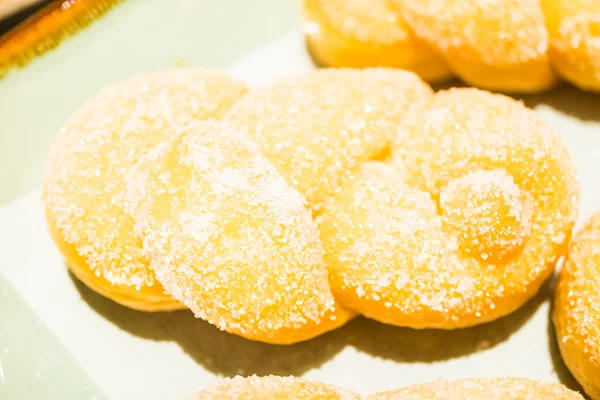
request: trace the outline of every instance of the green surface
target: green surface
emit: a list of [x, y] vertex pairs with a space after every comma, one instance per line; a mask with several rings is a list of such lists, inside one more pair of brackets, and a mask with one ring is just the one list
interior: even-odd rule
[[[83, 31], [22, 69], [12, 71], [0, 84], [0, 206], [40, 185], [43, 174], [43, 166], [48, 148], [63, 123], [82, 103], [104, 85], [142, 72], [181, 67], [223, 68], [245, 53], [293, 28], [297, 19], [295, 0], [128, 0]], [[0, 273], [0, 399], [103, 399], [102, 393], [27, 305]]]
[[0, 399], [46, 399], [77, 400], [99, 400], [107, 398], [62, 346], [43, 323], [31, 310], [4, 278], [0, 275], [0, 313], [2, 320], [0, 339]]

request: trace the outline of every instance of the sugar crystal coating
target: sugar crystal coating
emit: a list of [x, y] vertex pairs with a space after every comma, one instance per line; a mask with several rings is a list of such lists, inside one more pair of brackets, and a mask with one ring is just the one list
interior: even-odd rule
[[248, 134], [260, 147], [261, 151], [276, 167], [281, 174], [307, 198], [309, 206], [314, 210], [320, 209], [326, 199], [339, 188], [341, 179], [359, 163], [370, 159], [385, 151], [394, 137], [399, 121], [409, 109], [429, 98], [433, 91], [413, 73], [388, 69], [345, 70], [323, 69], [307, 75], [284, 78], [270, 85], [253, 90], [229, 112], [226, 118], [238, 129]]
[[600, 91], [600, 2], [596, 0], [540, 0], [546, 17], [546, 24], [550, 38], [550, 54], [552, 65], [562, 77], [583, 89], [587, 90]]
[[388, 0], [303, 0], [303, 8], [306, 20], [304, 27], [309, 47], [319, 61], [331, 67], [350, 67], [354, 68], [377, 67], [390, 67], [406, 69], [415, 72], [428, 81], [440, 81], [448, 78], [451, 74], [444, 61], [427, 44], [415, 37], [406, 24], [394, 3]]
[[340, 192], [328, 205], [320, 216], [320, 229], [330, 273], [330, 281], [336, 297], [342, 304], [368, 317], [387, 323], [420, 327], [434, 324], [444, 326], [453, 323], [451, 319], [460, 313], [456, 308], [464, 306], [462, 297], [474, 298], [477, 292], [473, 277], [469, 280], [456, 253], [456, 245], [443, 235], [435, 204], [428, 193], [407, 186], [402, 180], [397, 167], [380, 162], [362, 164], [344, 183]]
[[547, 89], [555, 83], [556, 77], [551, 67], [548, 52], [548, 34], [545, 27], [544, 15], [537, 0], [393, 0], [400, 5], [404, 18], [418, 37], [424, 40], [442, 55], [454, 73], [469, 84], [491, 90], [514, 92], [534, 92]]
[[278, 343], [289, 343], [307, 339], [345, 323], [351, 315], [336, 306], [331, 292], [319, 234], [303, 197], [281, 177], [272, 164], [263, 157], [250, 139], [224, 123], [208, 122], [188, 127], [181, 135], [159, 145], [142, 158], [127, 178], [127, 206], [135, 221], [135, 231], [141, 239], [144, 254], [151, 262], [150, 266], [167, 291], [191, 309], [197, 317], [204, 319], [221, 329], [250, 339]]
[[379, 162], [364, 164], [342, 183], [342, 188], [320, 214], [320, 226], [334, 293], [342, 304], [378, 321], [417, 328], [437, 328], [452, 329], [486, 322], [512, 312], [533, 296], [551, 272], [557, 259], [564, 253], [577, 213], [579, 186], [573, 165], [561, 139], [545, 125], [535, 113], [510, 98], [473, 89], [454, 89], [436, 94], [428, 104], [407, 115], [400, 125], [392, 152], [394, 162], [390, 165]]
[[544, 91], [557, 83], [557, 74], [584, 90], [600, 91], [600, 3], [596, 0], [398, 0], [303, 0], [304, 26], [308, 46], [319, 63], [334, 67], [390, 67], [406, 69], [415, 72], [428, 81], [440, 81], [448, 78], [453, 73], [472, 85], [491, 90], [522, 93]]
[[84, 104], [62, 128], [50, 152], [45, 175], [43, 200], [51, 233], [75, 274], [93, 289], [123, 304], [136, 308], [151, 310], [181, 308], [180, 304], [164, 294], [162, 286], [155, 282], [154, 276], [141, 252], [140, 241], [133, 236], [133, 222], [123, 210], [124, 179], [129, 170], [150, 148], [176, 133], [179, 128], [193, 121], [221, 117], [247, 91], [246, 84], [234, 80], [222, 72], [203, 70], [176, 70], [142, 75], [107, 87]]
[[521, 249], [529, 236], [531, 225], [532, 201], [530, 197], [515, 184], [513, 178], [502, 170], [496, 170], [488, 171], [483, 170], [470, 173], [461, 178], [451, 181], [441, 192], [439, 201], [444, 223], [457, 236], [457, 245], [469, 255], [492, 261], [501, 261], [514, 255]]
[[567, 258], [561, 270], [558, 281], [555, 300], [553, 318], [555, 324], [559, 346], [564, 360], [570, 370], [592, 399], [600, 399], [600, 213], [596, 213], [586, 223], [571, 242]]
[[[414, 385], [389, 391], [374, 394], [364, 397], [369, 400], [460, 400], [464, 399], [483, 400], [583, 400], [582, 396], [563, 385], [554, 383], [545, 383], [518, 377], [499, 377], [497, 378], [475, 378], [446, 381], [442, 380], [423, 384]], [[189, 400], [222, 399], [226, 400], [247, 399], [257, 400], [268, 399], [305, 399], [358, 400], [364, 398], [354, 392], [331, 385], [315, 381], [292, 377], [268, 376], [260, 377], [254, 375], [247, 377], [238, 376], [231, 378], [227, 378], [187, 398]]]
[[584, 400], [581, 395], [560, 384], [552, 383], [544, 383], [523, 378], [513, 377], [504, 377], [500, 378], [474, 378], [449, 381], [440, 380], [440, 381], [411, 386], [368, 396], [367, 400], [460, 400], [464, 399], [479, 400]]
[[222, 380], [187, 398], [187, 400], [207, 400], [211, 399], [234, 400], [269, 400], [273, 399], [282, 400], [318, 400], [322, 399], [329, 400], [358, 400], [362, 397], [349, 390], [343, 389], [330, 384], [293, 377], [285, 377], [273, 376], [259, 377], [255, 375], [247, 377], [238, 376]]

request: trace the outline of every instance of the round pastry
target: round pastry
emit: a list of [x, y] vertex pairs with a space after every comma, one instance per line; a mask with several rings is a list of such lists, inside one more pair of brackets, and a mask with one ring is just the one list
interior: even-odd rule
[[344, 324], [352, 315], [337, 306], [332, 295], [318, 230], [304, 199], [261, 154], [254, 142], [226, 124], [213, 121], [195, 124], [171, 140], [161, 143], [144, 156], [128, 176], [126, 204], [135, 222], [135, 231], [142, 243], [143, 255], [151, 261], [150, 266], [168, 293], [191, 309], [195, 315], [226, 331], [254, 340], [280, 344], [286, 344], [308, 339]]
[[260, 377], [255, 376], [245, 377], [237, 376], [233, 378], [228, 378], [201, 391], [187, 398], [187, 400], [208, 400], [212, 399], [233, 400], [262, 400], [278, 399], [313, 400], [321, 399], [330, 400], [360, 400], [361, 396], [351, 391], [320, 382], [306, 380], [301, 378], [272, 376]]
[[398, 123], [408, 110], [425, 101], [432, 95], [432, 89], [414, 74], [406, 71], [387, 69], [352, 70], [348, 69], [322, 69], [307, 75], [284, 78], [270, 85], [253, 90], [232, 108], [226, 117], [238, 129], [248, 134], [260, 147], [262, 153], [275, 165], [279, 172], [305, 196], [311, 209], [318, 211], [329, 197], [339, 189], [342, 178], [361, 162], [380, 156], [385, 153], [394, 137]]
[[451, 329], [471, 326], [493, 320], [516, 310], [535, 294], [553, 270], [556, 261], [565, 251], [577, 213], [579, 186], [575, 170], [561, 138], [546, 126], [537, 114], [510, 98], [473, 89], [453, 89], [437, 93], [428, 104], [406, 116], [399, 127], [399, 136], [393, 145], [393, 163], [374, 162], [361, 165], [341, 185], [341, 189], [320, 213], [320, 227], [334, 295], [343, 306], [382, 322], [406, 327]]
[[327, 66], [359, 68], [372, 67], [391, 67], [409, 70], [418, 74], [424, 79], [431, 82], [444, 80], [450, 77], [451, 73], [443, 59], [430, 48], [427, 44], [415, 37], [403, 20], [401, 15], [390, 0], [303, 0], [303, 8], [306, 20], [304, 27], [308, 45], [316, 59]]
[[600, 213], [597, 213], [584, 225], [571, 242], [567, 258], [559, 275], [554, 306], [553, 317], [561, 353], [566, 365], [592, 399], [600, 399], [600, 245]]
[[548, 52], [548, 35], [544, 23], [544, 15], [537, 0], [393, 0], [400, 6], [404, 18], [417, 37], [421, 38], [442, 56], [455, 74], [469, 84], [490, 90], [524, 93], [541, 91], [552, 87], [556, 81], [556, 76], [551, 67]]
[[584, 400], [581, 395], [560, 384], [539, 382], [517, 377], [503, 377], [501, 378], [476, 378], [447, 381], [440, 381], [411, 386], [391, 391], [375, 394], [367, 397], [368, 400], [456, 400], [463, 399], [482, 400]]
[[550, 37], [550, 55], [553, 66], [562, 77], [579, 87], [586, 90], [600, 91], [600, 2], [596, 0], [542, 0], [541, 2], [546, 18], [546, 24]]
[[50, 233], [74, 274], [93, 290], [123, 305], [146, 311], [156, 311], [182, 308], [181, 304], [166, 294], [154, 276], [141, 252], [141, 243], [133, 234], [133, 221], [124, 211], [125, 174], [150, 148], [173, 135], [183, 126], [193, 121], [222, 117], [237, 100], [247, 92], [246, 85], [221, 72], [204, 70], [175, 70], [147, 74], [104, 88], [100, 93], [86, 102], [62, 128], [51, 150], [47, 164], [43, 189], [43, 200]]

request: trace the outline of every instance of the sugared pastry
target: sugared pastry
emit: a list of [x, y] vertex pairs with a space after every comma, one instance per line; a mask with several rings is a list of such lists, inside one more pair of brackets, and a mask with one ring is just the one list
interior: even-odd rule
[[552, 87], [556, 81], [556, 76], [551, 67], [548, 52], [548, 34], [544, 25], [545, 19], [538, 0], [392, 0], [399, 4], [404, 18], [414, 33], [441, 54], [454, 73], [470, 85], [490, 90], [521, 93], [538, 92]]
[[582, 89], [594, 91], [600, 91], [600, 1], [596, 0], [540, 0], [546, 17], [546, 24], [550, 37], [550, 57], [553, 66], [562, 77]]
[[400, 123], [390, 163], [374, 162], [361, 165], [341, 184], [341, 189], [320, 214], [320, 227], [334, 294], [342, 305], [381, 322], [407, 327], [452, 329], [471, 326], [493, 320], [516, 310], [535, 294], [552, 271], [558, 258], [564, 254], [577, 215], [579, 187], [573, 164], [560, 137], [541, 121], [537, 114], [510, 98], [474, 89], [454, 89], [439, 92], [420, 110], [411, 113]]
[[304, 399], [359, 400], [364, 398], [368, 400], [461, 400], [465, 399], [484, 400], [583, 400], [582, 396], [561, 384], [547, 383], [516, 377], [486, 378], [474, 378], [449, 381], [440, 380], [436, 382], [414, 385], [394, 390], [378, 393], [363, 397], [356, 393], [332, 385], [300, 378], [271, 376], [262, 377], [252, 376], [245, 378], [237, 376], [212, 385], [197, 393], [187, 398], [187, 400], [197, 400], [220, 399], [226, 400], [249, 399], [255, 400], [270, 399]]
[[251, 376], [247, 378], [237, 376], [233, 378], [228, 378], [201, 391], [187, 398], [187, 400], [210, 400], [214, 399], [227, 400], [306, 400], [360, 400], [361, 396], [351, 391], [320, 382], [293, 377], [268, 376], [264, 377]]
[[447, 381], [440, 381], [411, 386], [387, 392], [378, 393], [367, 397], [368, 400], [461, 400], [465, 399], [474, 400], [584, 400], [581, 395], [560, 384], [550, 383], [544, 383], [523, 378], [513, 377], [503, 377], [501, 378], [476, 378]]
[[270, 85], [253, 90], [229, 112], [226, 118], [238, 129], [248, 134], [260, 147], [261, 152], [273, 163], [286, 180], [294, 186], [307, 198], [309, 206], [314, 210], [320, 210], [325, 200], [339, 189], [342, 178], [360, 163], [376, 157], [387, 149], [395, 136], [398, 124], [409, 109], [427, 100], [433, 94], [432, 89], [413, 73], [390, 69], [370, 69], [362, 70], [340, 69], [323, 69], [306, 75], [283, 78]]
[[247, 136], [221, 122], [205, 122], [191, 126], [175, 138], [160, 144], [143, 157], [129, 175], [126, 183], [128, 208], [135, 222], [135, 231], [142, 243], [143, 255], [152, 262], [150, 266], [168, 293], [191, 309], [195, 315], [226, 331], [254, 340], [280, 344], [286, 344], [308, 339], [344, 324], [352, 315], [337, 306], [331, 291], [318, 230], [304, 199], [259, 152], [258, 147]]
[[308, 46], [317, 60], [327, 66], [356, 68], [375, 67], [389, 67], [409, 70], [416, 73], [429, 82], [437, 82], [445, 80], [452, 75], [445, 61], [423, 41], [415, 37], [406, 24], [394, 3], [388, 0], [303, 0], [302, 6], [305, 17], [304, 29]]
[[589, 219], [583, 227], [575, 236], [571, 242], [567, 258], [560, 272], [556, 291], [553, 318], [556, 329], [559, 347], [563, 358], [568, 368], [591, 398], [595, 400], [600, 399], [600, 212]]
[[51, 150], [47, 164], [43, 189], [43, 201], [50, 232], [72, 272], [88, 286], [101, 294], [129, 307], [147, 311], [156, 311], [182, 308], [182, 304], [171, 298], [156, 280], [141, 252], [141, 242], [133, 234], [133, 221], [124, 210], [125, 176], [140, 158], [152, 147], [174, 134], [187, 123], [213, 118], [221, 118], [247, 91], [246, 85], [221, 72], [205, 70], [175, 70], [142, 75], [107, 87], [84, 104], [62, 128]]

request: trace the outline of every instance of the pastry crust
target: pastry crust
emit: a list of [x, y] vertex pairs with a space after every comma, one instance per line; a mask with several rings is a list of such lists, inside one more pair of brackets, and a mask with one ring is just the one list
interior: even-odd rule
[[440, 381], [411, 386], [387, 392], [367, 396], [367, 400], [459, 400], [463, 399], [480, 400], [584, 400], [581, 395], [560, 384], [550, 383], [544, 383], [523, 378], [513, 377], [504, 377], [500, 378], [474, 378], [449, 381]]
[[579, 183], [573, 164], [560, 137], [541, 121], [539, 116], [511, 98], [474, 89], [453, 89], [436, 93], [428, 103], [405, 116], [398, 130], [399, 134], [392, 148], [392, 161], [362, 164], [340, 185], [341, 189], [322, 211], [320, 225], [334, 293], [342, 305], [381, 322], [415, 328], [456, 329], [491, 321], [516, 310], [534, 295], [553, 270], [557, 260], [565, 253], [578, 210]]
[[123, 305], [146, 311], [160, 311], [184, 308], [182, 304], [170, 297], [156, 280], [147, 260], [142, 253], [141, 243], [133, 234], [133, 220], [124, 210], [125, 175], [144, 154], [157, 144], [177, 133], [181, 127], [198, 120], [222, 117], [229, 108], [248, 91], [246, 85], [219, 71], [201, 70], [174, 70], [145, 74], [107, 87], [86, 102], [62, 128], [50, 152], [46, 167], [42, 198], [50, 233], [74, 274], [93, 290]]
[[589, 219], [580, 231], [576, 234], [571, 243], [567, 258], [560, 272], [555, 297], [553, 316], [559, 347], [566, 365], [590, 397], [595, 400], [600, 398], [600, 240], [600, 212]]
[[373, 67], [388, 67], [405, 69], [416, 73], [428, 82], [440, 82], [448, 79], [453, 75], [445, 62], [434, 50], [413, 34], [393, 3], [387, 0], [304, 0], [302, 4], [305, 20], [303, 27], [305, 32], [308, 46], [315, 58], [325, 66], [358, 68]]

